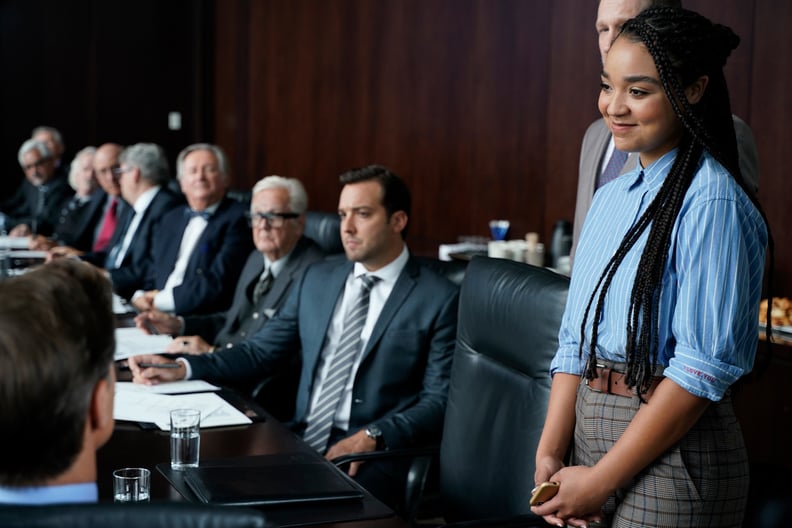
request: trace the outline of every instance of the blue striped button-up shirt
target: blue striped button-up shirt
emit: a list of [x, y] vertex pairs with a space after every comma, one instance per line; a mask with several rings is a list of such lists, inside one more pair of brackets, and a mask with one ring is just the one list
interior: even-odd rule
[[[666, 268], [664, 272], [659, 306], [658, 363], [666, 367], [663, 374], [694, 395], [716, 401], [720, 400], [729, 386], [752, 369], [757, 343], [757, 319], [767, 241], [766, 226], [758, 210], [727, 171], [705, 152], [674, 225]], [[585, 334], [583, 357], [579, 358], [580, 329], [588, 301], [604, 268], [619, 246], [626, 231], [635, 223], [657, 194], [677, 155], [675, 148], [642, 171], [638, 168], [620, 177], [597, 191], [584, 225], [575, 261], [567, 304], [559, 336], [559, 350], [551, 365], [551, 373], [561, 372], [581, 375], [587, 357], [595, 309], [591, 308]], [[647, 229], [617, 270], [605, 299], [596, 352], [598, 358], [619, 362], [626, 362], [626, 330], [631, 291], [639, 261], [648, 237]]]

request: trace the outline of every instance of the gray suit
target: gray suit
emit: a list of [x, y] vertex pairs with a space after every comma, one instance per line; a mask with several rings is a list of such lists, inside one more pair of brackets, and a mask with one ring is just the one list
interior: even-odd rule
[[251, 252], [238, 280], [232, 304], [228, 311], [207, 315], [184, 316], [184, 335], [200, 335], [204, 340], [220, 347], [229, 347], [255, 334], [267, 321], [273, 317], [282, 304], [291, 285], [296, 282], [310, 264], [323, 259], [324, 254], [312, 240], [302, 236], [288, 257], [286, 263], [272, 284], [267, 294], [262, 297], [256, 305], [252, 303], [250, 294], [264, 269], [265, 264], [262, 254], [257, 250]]
[[[602, 170], [602, 165], [611, 136], [610, 132], [603, 119], [599, 119], [589, 126], [584, 136], [581, 148], [579, 167], [579, 176], [574, 220], [572, 258], [574, 256], [582, 227], [593, 197], [597, 180]], [[758, 192], [759, 166], [757, 150], [751, 129], [746, 123], [736, 116], [732, 116], [737, 140], [740, 168], [747, 185]], [[631, 152], [621, 174], [625, 173], [636, 167], [638, 155]]]

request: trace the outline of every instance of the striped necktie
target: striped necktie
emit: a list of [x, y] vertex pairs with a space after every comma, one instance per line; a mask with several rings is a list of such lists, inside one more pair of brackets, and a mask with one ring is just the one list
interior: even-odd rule
[[608, 162], [598, 180], [597, 185], [597, 189], [601, 187], [619, 176], [625, 164], [629, 154], [614, 148], [611, 156]]
[[369, 275], [360, 276], [362, 283], [359, 296], [355, 305], [347, 315], [342, 334], [323, 383], [318, 389], [320, 392], [307, 420], [307, 426], [303, 437], [306, 442], [319, 452], [323, 452], [327, 449], [327, 445], [331, 432], [334, 419], [344, 388], [347, 384], [352, 367], [360, 351], [361, 342], [360, 337], [367, 318], [371, 288], [380, 278]]

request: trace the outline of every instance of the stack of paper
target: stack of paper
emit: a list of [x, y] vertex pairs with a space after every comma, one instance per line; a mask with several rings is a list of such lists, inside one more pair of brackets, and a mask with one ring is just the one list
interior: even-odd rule
[[172, 340], [171, 336], [163, 335], [150, 335], [137, 328], [116, 328], [115, 333], [116, 343], [115, 360], [125, 359], [131, 356], [145, 354], [157, 354], [165, 352], [166, 347]]
[[[219, 389], [204, 382], [183, 382], [179, 388], [179, 382], [167, 383], [149, 387], [149, 386], [117, 382], [114, 403], [114, 419], [119, 420], [153, 423], [163, 430], [169, 430], [169, 412], [174, 409], [197, 409], [201, 411], [201, 428], [233, 425], [250, 424], [252, 420], [215, 393], [209, 392], [173, 395], [160, 393], [167, 390], [190, 390], [185, 388], [191, 385], [191, 389], [202, 387], [205, 391], [207, 386], [212, 390]], [[169, 389], [168, 385], [174, 386]]]

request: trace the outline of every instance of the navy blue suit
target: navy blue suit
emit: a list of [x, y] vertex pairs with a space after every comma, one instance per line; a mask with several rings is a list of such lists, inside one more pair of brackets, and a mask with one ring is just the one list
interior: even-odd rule
[[[211, 313], [227, 309], [231, 303], [236, 282], [252, 247], [251, 232], [244, 215], [246, 208], [243, 204], [224, 197], [215, 213], [210, 216], [206, 227], [189, 259], [183, 283], [174, 289], [175, 312], [179, 314]], [[185, 207], [178, 207], [165, 214], [154, 235], [152, 249], [152, 264], [149, 276], [144, 286], [145, 290], [162, 289], [175, 265], [182, 237], [190, 218]]]
[[151, 250], [154, 236], [165, 214], [183, 203], [183, 199], [165, 187], [161, 187], [159, 191], [146, 209], [140, 221], [119, 268], [114, 265], [116, 255], [120, 250], [135, 212], [131, 206], [125, 206], [123, 212], [119, 217], [118, 224], [105, 251], [90, 253], [83, 258], [108, 270], [115, 292], [128, 299], [132, 296], [135, 291], [144, 287], [146, 279], [150, 275], [151, 261]]
[[[373, 329], [354, 380], [349, 435], [370, 424], [378, 424], [389, 449], [438, 442], [441, 434], [456, 333], [458, 288], [449, 281], [411, 258], [400, 275]], [[301, 352], [302, 366], [294, 419], [296, 424], [304, 423], [308, 413], [315, 375], [326, 336], [337, 302], [344, 292], [345, 282], [353, 267], [352, 262], [338, 258], [313, 264], [293, 288], [281, 309], [253, 338], [229, 349], [210, 355], [187, 357], [194, 377], [220, 383], [261, 379], [269, 375], [293, 355]]]

